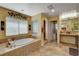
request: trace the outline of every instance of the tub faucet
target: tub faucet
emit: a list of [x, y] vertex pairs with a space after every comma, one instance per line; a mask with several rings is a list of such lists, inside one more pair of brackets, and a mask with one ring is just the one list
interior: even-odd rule
[[14, 47], [14, 41], [10, 39], [8, 39], [8, 45], [7, 46], [11, 48]]

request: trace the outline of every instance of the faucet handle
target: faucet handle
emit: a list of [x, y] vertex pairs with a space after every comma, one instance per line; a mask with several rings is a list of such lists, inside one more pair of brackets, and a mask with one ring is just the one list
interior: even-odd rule
[[6, 45], [6, 47], [11, 48], [11, 46], [12, 48], [11, 43], [7, 42]]

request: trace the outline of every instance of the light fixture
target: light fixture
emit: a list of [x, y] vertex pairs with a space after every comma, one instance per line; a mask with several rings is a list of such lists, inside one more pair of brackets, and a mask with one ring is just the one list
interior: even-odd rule
[[51, 9], [51, 12], [55, 12], [55, 9]]
[[25, 11], [23, 9], [20, 11]]
[[53, 5], [49, 5], [48, 8], [51, 12], [55, 12], [55, 7], [54, 9]]

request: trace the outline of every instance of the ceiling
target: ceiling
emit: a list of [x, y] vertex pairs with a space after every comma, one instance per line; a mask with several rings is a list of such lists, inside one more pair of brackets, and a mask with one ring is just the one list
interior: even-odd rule
[[[79, 4], [77, 3], [0, 3], [0, 7], [1, 6], [14, 10], [22, 13], [28, 15], [33, 16], [39, 13], [44, 13], [49, 16], [57, 16], [63, 13], [63, 12], [67, 12], [72, 10], [76, 10], [79, 9]], [[55, 12], [51, 12], [48, 8], [49, 5], [53, 5], [53, 6], [55, 10]]]

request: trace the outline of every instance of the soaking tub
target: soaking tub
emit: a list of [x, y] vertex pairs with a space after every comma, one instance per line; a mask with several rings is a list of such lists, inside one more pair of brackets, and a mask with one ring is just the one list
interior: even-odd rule
[[19, 46], [27, 45], [33, 42], [34, 39], [32, 38], [29, 38], [25, 39], [20, 39], [15, 41], [13, 45], [16, 47]]
[[0, 55], [5, 56], [25, 56], [34, 51], [40, 48], [41, 44], [41, 40], [39, 39], [28, 38], [26, 39], [21, 39], [17, 40], [13, 43], [13, 47], [11, 48], [4, 47], [0, 47]]

